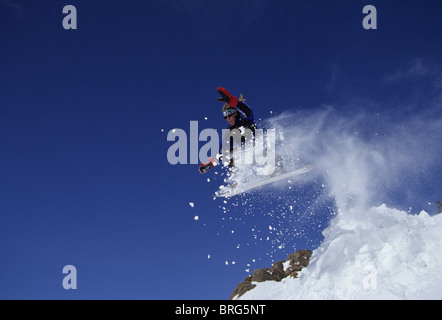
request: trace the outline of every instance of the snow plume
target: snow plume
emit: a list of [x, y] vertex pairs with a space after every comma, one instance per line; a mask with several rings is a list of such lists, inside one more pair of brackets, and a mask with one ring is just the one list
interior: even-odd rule
[[[289, 182], [285, 181], [265, 187], [261, 190], [231, 198], [220, 204], [223, 229], [228, 230], [242, 226], [250, 230], [240, 230], [234, 235], [242, 235], [240, 248], [255, 245], [275, 262], [298, 249], [317, 249], [323, 239], [321, 233], [336, 215], [350, 215], [355, 212], [363, 213], [384, 203], [390, 207], [417, 214], [424, 209], [431, 213], [435, 208], [434, 201], [440, 197], [440, 186], [427, 183], [430, 179], [434, 181], [442, 179], [439, 166], [442, 155], [442, 145], [439, 140], [442, 129], [442, 119], [437, 107], [414, 114], [394, 114], [374, 111], [344, 112], [337, 108], [330, 107], [314, 110], [289, 111], [272, 117], [259, 125], [263, 128], [276, 129], [276, 153], [283, 157], [287, 171], [311, 162], [315, 166], [312, 171]], [[276, 228], [269, 231], [269, 225]], [[220, 173], [219, 178], [226, 177]]]
[[[323, 110], [310, 113], [304, 111], [284, 113], [269, 120], [266, 126], [277, 129], [280, 133], [279, 152], [285, 160], [285, 165], [290, 169], [305, 163], [315, 164], [316, 179], [323, 179], [324, 183], [335, 200], [338, 209], [344, 212], [352, 208], [363, 209], [386, 202], [391, 203], [395, 197], [402, 200], [410, 195], [417, 196], [418, 190], [411, 190], [427, 177], [438, 174], [442, 150], [440, 140], [442, 129], [442, 118], [434, 112], [408, 117], [405, 121], [402, 115], [398, 121], [391, 115], [375, 113], [371, 114], [364, 113], [343, 115], [331, 107], [327, 107]], [[401, 204], [392, 203], [396, 206]]]

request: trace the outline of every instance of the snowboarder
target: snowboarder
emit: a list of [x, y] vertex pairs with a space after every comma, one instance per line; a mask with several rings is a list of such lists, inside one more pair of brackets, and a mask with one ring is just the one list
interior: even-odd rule
[[437, 209], [437, 214], [438, 214], [442, 213], [442, 205], [440, 201], [436, 201]]
[[[248, 129], [254, 136], [256, 127], [253, 111], [246, 105], [245, 100], [241, 94], [239, 98], [232, 95], [224, 88], [218, 86], [217, 90], [221, 96], [217, 100], [225, 103], [224, 104], [222, 110], [224, 118], [226, 119], [229, 125], [228, 125], [227, 129], [231, 130], [243, 128]], [[222, 141], [220, 144], [220, 151], [214, 158], [210, 157], [207, 163], [201, 164], [199, 169], [200, 173], [205, 173], [217, 164], [221, 162], [222, 152]], [[230, 166], [234, 165], [231, 161]]]
[[[304, 165], [290, 172], [286, 172], [283, 163], [282, 157], [274, 153], [270, 164], [267, 160], [265, 167], [260, 164], [250, 170], [250, 167], [243, 167], [234, 165], [233, 160], [237, 157], [230, 158], [235, 142], [237, 147], [250, 146], [248, 142], [253, 141], [253, 145], [255, 156], [261, 152], [261, 148], [256, 146], [254, 140], [258, 137], [259, 131], [254, 120], [253, 111], [245, 104], [245, 100], [241, 94], [239, 98], [232, 96], [225, 88], [219, 87], [217, 89], [221, 96], [218, 101], [225, 102], [222, 109], [224, 118], [228, 121], [228, 129], [221, 143], [219, 152], [214, 158], [210, 157], [207, 162], [200, 165], [199, 170], [200, 173], [205, 173], [216, 165], [220, 163], [223, 156], [223, 151], [229, 151], [225, 149], [230, 147], [230, 154], [228, 152], [225, 156], [230, 169], [230, 174], [225, 182], [228, 182], [228, 186], [220, 186], [220, 190], [215, 193], [215, 197], [225, 197], [227, 198], [250, 191], [274, 182], [304, 174], [312, 170], [313, 165], [309, 164]], [[265, 177], [256, 178], [257, 174]], [[270, 148], [267, 144], [267, 154]], [[235, 141], [231, 144], [231, 138]]]

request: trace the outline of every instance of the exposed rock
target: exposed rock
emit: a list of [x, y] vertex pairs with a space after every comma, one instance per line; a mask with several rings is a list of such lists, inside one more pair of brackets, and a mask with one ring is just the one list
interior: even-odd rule
[[232, 300], [236, 295], [241, 296], [248, 291], [249, 291], [256, 287], [257, 286], [251, 283], [252, 279], [252, 276], [248, 276], [244, 281], [243, 283], [240, 283], [230, 296], [230, 300]]
[[302, 268], [308, 266], [310, 258], [313, 253], [309, 250], [297, 250], [296, 252], [289, 255], [286, 261], [279, 261], [274, 263], [271, 268], [255, 269], [252, 276], [248, 276], [243, 283], [240, 283], [230, 296], [230, 300], [237, 296], [240, 297], [248, 291], [256, 287], [256, 285], [251, 282], [277, 281], [278, 282], [289, 276], [297, 278], [298, 272], [302, 270]]

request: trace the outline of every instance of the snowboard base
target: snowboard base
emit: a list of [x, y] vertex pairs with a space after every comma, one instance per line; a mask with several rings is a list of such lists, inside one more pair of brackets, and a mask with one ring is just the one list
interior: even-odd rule
[[295, 171], [286, 172], [273, 176], [269, 176], [259, 180], [251, 182], [250, 184], [244, 186], [234, 187], [225, 187], [219, 190], [215, 193], [215, 197], [220, 197], [229, 198], [239, 194], [245, 193], [249, 191], [266, 185], [275, 182], [285, 179], [292, 178], [292, 177], [306, 173], [312, 170], [313, 166], [312, 164], [308, 164], [293, 170]]

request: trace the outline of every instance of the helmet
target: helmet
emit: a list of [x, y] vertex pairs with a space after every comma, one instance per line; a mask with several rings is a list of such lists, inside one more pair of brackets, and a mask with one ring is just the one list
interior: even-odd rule
[[232, 114], [237, 113], [237, 111], [234, 107], [230, 106], [228, 103], [224, 104], [222, 111], [223, 109], [223, 115], [226, 119], [227, 117], [228, 116]]

